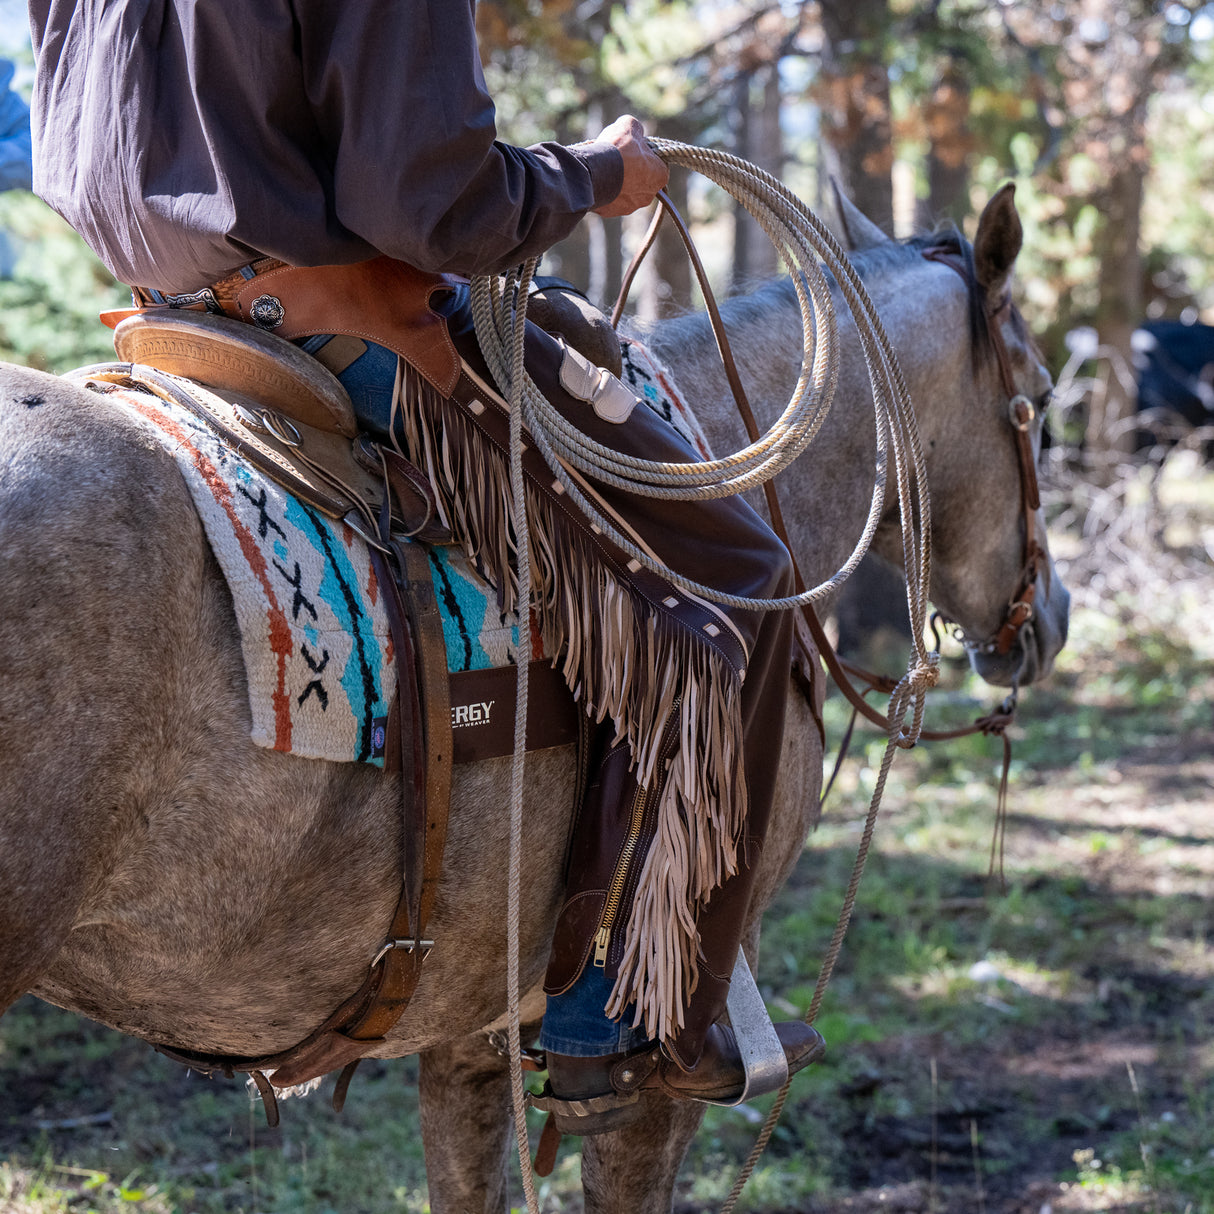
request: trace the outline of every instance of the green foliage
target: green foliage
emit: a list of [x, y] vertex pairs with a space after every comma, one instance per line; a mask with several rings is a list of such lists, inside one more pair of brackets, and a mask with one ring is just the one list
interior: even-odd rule
[[1214, 236], [1209, 219], [1214, 200], [1214, 58], [1209, 44], [1200, 44], [1183, 83], [1152, 98], [1151, 123], [1153, 151], [1144, 211], [1144, 244], [1156, 276], [1163, 281], [1172, 279], [1183, 293], [1191, 292], [1204, 308], [1214, 305]]
[[77, 236], [52, 211], [32, 195], [15, 192], [0, 195], [0, 226], [20, 251], [12, 279], [0, 280], [0, 360], [20, 363], [56, 373], [93, 362], [112, 361], [114, 355], [110, 331], [97, 319], [100, 310], [130, 305], [130, 292], [118, 285]]
[[682, 114], [686, 106], [690, 65], [698, 52], [703, 55], [705, 48], [705, 30], [692, 14], [692, 6], [682, 0], [639, 0], [626, 8], [618, 8], [613, 15], [610, 36], [605, 40], [603, 63], [605, 74], [645, 113], [657, 118]]
[[144, 1186], [138, 1183], [138, 1173], [132, 1173], [119, 1180], [104, 1171], [56, 1164], [49, 1153], [33, 1169], [0, 1162], [0, 1198], [9, 1204], [0, 1205], [0, 1209], [27, 1211], [31, 1214], [172, 1214], [173, 1209], [155, 1184]]

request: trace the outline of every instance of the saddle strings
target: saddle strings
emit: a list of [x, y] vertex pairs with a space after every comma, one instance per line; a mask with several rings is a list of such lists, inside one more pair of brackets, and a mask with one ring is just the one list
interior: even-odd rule
[[[507, 276], [476, 276], [470, 286], [477, 339], [492, 375], [507, 390], [511, 411], [511, 472], [519, 571], [531, 564], [520, 455], [524, 428], [575, 505], [620, 548], [675, 586], [728, 606], [764, 611], [810, 606], [833, 592], [851, 575], [869, 546], [884, 510], [888, 463], [892, 454], [901, 521], [908, 603], [914, 646], [906, 674], [891, 695], [888, 723], [890, 741], [883, 769], [887, 769], [895, 747], [912, 747], [920, 732], [926, 693], [936, 680], [936, 657], [923, 646], [930, 569], [930, 510], [923, 454], [908, 391], [892, 345], [857, 274], [833, 235], [797, 197], [769, 174], [730, 154], [654, 138], [649, 145], [665, 162], [697, 171], [735, 197], [763, 228], [789, 270], [802, 317], [803, 366], [788, 406], [766, 433], [742, 450], [724, 458], [690, 463], [648, 461], [618, 453], [578, 432], [544, 397], [522, 366], [527, 291], [536, 260]], [[873, 392], [876, 439], [875, 483], [863, 532], [840, 570], [814, 588], [784, 598], [758, 599], [728, 594], [688, 579], [639, 548], [584, 497], [565, 463], [610, 485], [645, 496], [679, 500], [700, 500], [743, 493], [770, 480], [800, 456], [818, 434], [831, 406], [840, 371], [834, 302], [822, 266], [836, 281], [855, 323]], [[518, 985], [519, 899], [527, 679], [518, 679], [508, 885], [508, 1032], [515, 1124], [527, 1209], [539, 1214], [531, 1173], [522, 1083]], [[530, 578], [519, 575], [520, 636], [525, 636], [530, 610]], [[870, 834], [880, 795], [870, 808]], [[847, 905], [837, 930], [846, 929]]]

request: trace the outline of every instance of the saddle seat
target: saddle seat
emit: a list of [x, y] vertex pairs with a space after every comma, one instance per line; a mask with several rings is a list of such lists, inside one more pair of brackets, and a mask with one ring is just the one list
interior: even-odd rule
[[135, 313], [120, 321], [114, 331], [114, 346], [120, 361], [147, 365], [224, 392], [234, 392], [254, 398], [262, 405], [316, 429], [354, 439], [358, 430], [350, 398], [337, 378], [326, 367], [287, 340], [243, 322], [215, 314], [177, 309], [161, 309]]

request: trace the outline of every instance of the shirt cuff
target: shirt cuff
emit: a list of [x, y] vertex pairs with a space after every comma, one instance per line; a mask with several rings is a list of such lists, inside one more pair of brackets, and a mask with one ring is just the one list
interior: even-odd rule
[[622, 155], [614, 145], [601, 141], [586, 141], [570, 146], [568, 150], [583, 163], [591, 179], [594, 201], [592, 209], [608, 204], [617, 198], [623, 186], [624, 170]]

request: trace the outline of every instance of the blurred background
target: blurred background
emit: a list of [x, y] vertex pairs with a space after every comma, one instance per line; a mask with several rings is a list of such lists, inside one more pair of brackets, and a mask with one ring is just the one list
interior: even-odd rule
[[[1010, 179], [1025, 229], [1016, 298], [1058, 382], [1042, 469], [1052, 548], [1074, 597], [1071, 639], [1051, 680], [1025, 694], [1014, 740], [1003, 883], [986, 879], [1002, 748], [982, 738], [918, 748], [899, 758], [851, 931], [819, 1021], [832, 1050], [799, 1084], [740, 1208], [767, 1211], [1046, 1214], [1060, 1209], [1214, 1213], [1214, 959], [1209, 948], [1214, 877], [1214, 475], [1214, 6], [1189, 0], [699, 0], [480, 0], [477, 21], [504, 139], [578, 141], [627, 110], [665, 138], [729, 150], [775, 173], [831, 224], [830, 177], [885, 231], [901, 237], [951, 220], [971, 236], [982, 204]], [[340, 1214], [427, 1210], [410, 1060], [363, 1067], [340, 1119], [319, 1098], [284, 1108], [283, 1127], [268, 1132], [238, 1083], [190, 1078], [142, 1045], [26, 998], [0, 1024], [0, 1214], [141, 1210], [156, 1214]], [[0, 197], [0, 358], [55, 371], [113, 356], [97, 312], [128, 297], [56, 217], [16, 181]], [[773, 1011], [803, 1012], [842, 896], [883, 743], [870, 734], [856, 741], [800, 866], [767, 922], [760, 980]], [[679, 173], [671, 184], [720, 293], [738, 292], [779, 271], [765, 237], [729, 198]], [[847, 649], [899, 674], [907, 646], [898, 576], [870, 567], [842, 606], [838, 628]], [[761, 1108], [710, 1111], [680, 1184], [679, 1214], [717, 1208], [748, 1149]], [[591, 219], [544, 263], [609, 306], [647, 219]], [[657, 318], [698, 305], [682, 250], [663, 238], [632, 295], [636, 311]], [[965, 725], [997, 698], [967, 675], [959, 650], [944, 649], [945, 684], [929, 700], [929, 726]], [[12, 96], [28, 98], [31, 62], [22, 3], [0, 0], [0, 54], [12, 61]], [[541, 1192], [545, 1209], [579, 1211], [577, 1152], [568, 1147]], [[837, 748], [848, 718], [836, 696], [827, 703], [829, 744]]]

